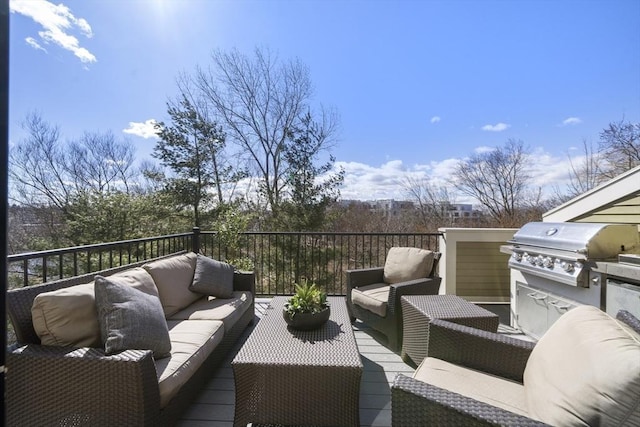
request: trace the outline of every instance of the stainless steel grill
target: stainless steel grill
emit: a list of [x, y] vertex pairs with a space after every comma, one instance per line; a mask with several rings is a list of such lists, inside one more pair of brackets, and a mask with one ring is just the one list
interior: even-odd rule
[[589, 264], [596, 261], [616, 260], [620, 253], [633, 253], [640, 249], [640, 244], [637, 226], [624, 224], [578, 223], [555, 223], [531, 222], [522, 227], [509, 242], [512, 255], [509, 261], [509, 267], [527, 273], [572, 286], [589, 287], [588, 274]]
[[534, 222], [527, 224], [515, 233], [507, 248], [511, 255], [508, 263], [511, 269], [511, 300], [513, 312], [512, 324], [531, 336], [539, 339], [557, 319], [569, 310], [583, 304], [592, 305], [604, 310], [606, 303], [606, 275], [596, 268], [599, 261], [616, 261], [619, 255], [625, 253], [637, 253], [640, 249], [638, 229], [636, 225], [585, 223], [554, 223]]

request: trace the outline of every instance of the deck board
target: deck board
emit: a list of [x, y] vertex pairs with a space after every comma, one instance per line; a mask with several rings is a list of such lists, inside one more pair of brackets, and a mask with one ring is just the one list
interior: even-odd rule
[[[402, 361], [401, 356], [384, 346], [384, 337], [357, 320], [353, 325], [355, 335], [364, 368], [360, 392], [360, 426], [391, 426], [391, 384], [398, 373], [412, 376], [414, 369]], [[235, 395], [233, 373], [230, 363], [237, 352], [257, 323], [257, 318], [253, 325], [247, 329], [237, 345], [201, 392], [194, 402], [184, 414], [178, 424], [179, 427], [229, 427], [233, 425]], [[269, 299], [256, 299], [256, 314], [259, 319], [268, 305]], [[499, 332], [512, 333], [508, 326], [501, 325]]]

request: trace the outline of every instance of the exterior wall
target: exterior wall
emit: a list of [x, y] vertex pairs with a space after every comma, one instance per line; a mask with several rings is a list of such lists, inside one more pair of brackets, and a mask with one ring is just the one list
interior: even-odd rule
[[501, 253], [499, 247], [505, 243], [501, 242], [458, 242], [456, 266], [456, 289], [457, 295], [468, 297], [475, 300], [489, 298], [490, 301], [502, 301], [509, 300], [509, 288], [508, 284], [510, 279], [508, 266], [509, 254]]
[[543, 222], [594, 222], [617, 223], [640, 224], [640, 165], [599, 186], [543, 214]]
[[636, 196], [612, 205], [603, 207], [603, 208], [592, 213], [576, 219], [575, 222], [591, 222], [610, 223], [633, 224], [640, 224], [640, 196]]
[[512, 238], [517, 229], [440, 228], [443, 235], [440, 239], [439, 246], [442, 256], [439, 273], [443, 282], [440, 289], [440, 294], [451, 294], [460, 296], [472, 302], [503, 302], [508, 303], [510, 299], [510, 271], [508, 267], [508, 261], [509, 255], [500, 252], [500, 247]]

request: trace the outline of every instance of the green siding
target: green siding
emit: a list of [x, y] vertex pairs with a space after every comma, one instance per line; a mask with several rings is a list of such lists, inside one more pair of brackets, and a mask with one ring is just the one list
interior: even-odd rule
[[456, 293], [461, 296], [469, 297], [498, 298], [510, 298], [510, 271], [508, 267], [509, 255], [500, 252], [499, 248], [505, 242], [458, 242], [457, 247], [456, 280]]

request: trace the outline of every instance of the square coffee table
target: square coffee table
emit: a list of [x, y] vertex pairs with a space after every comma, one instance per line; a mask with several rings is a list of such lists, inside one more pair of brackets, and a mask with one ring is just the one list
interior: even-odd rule
[[259, 322], [232, 362], [235, 384], [235, 409], [234, 426], [245, 426], [249, 423], [266, 424], [330, 426], [359, 426], [359, 400], [360, 384], [363, 368], [344, 297], [328, 297], [331, 313], [328, 323], [316, 330], [300, 331], [291, 329], [284, 320], [282, 310], [289, 297], [275, 297]]
[[403, 335], [401, 356], [405, 362], [412, 362], [419, 365], [428, 353], [429, 327], [431, 319], [440, 319], [467, 326], [492, 332], [496, 332], [499, 324], [499, 316], [485, 309], [454, 295], [412, 295], [401, 297], [401, 303], [402, 307]]

